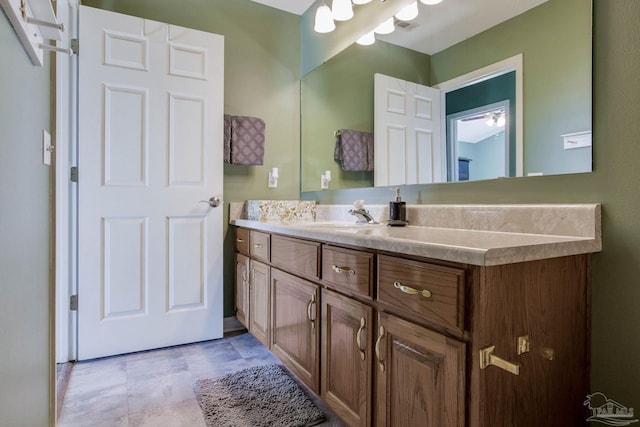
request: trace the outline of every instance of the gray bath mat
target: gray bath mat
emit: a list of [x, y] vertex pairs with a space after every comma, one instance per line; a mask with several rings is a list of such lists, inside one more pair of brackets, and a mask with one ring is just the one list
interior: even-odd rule
[[213, 427], [306, 427], [315, 425], [325, 420], [324, 415], [282, 367], [278, 365], [265, 365], [250, 368], [218, 378], [200, 380], [195, 383], [194, 388], [207, 425]]

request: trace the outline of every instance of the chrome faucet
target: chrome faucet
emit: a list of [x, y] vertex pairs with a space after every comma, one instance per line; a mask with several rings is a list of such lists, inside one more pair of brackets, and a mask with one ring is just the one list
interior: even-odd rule
[[347, 211], [352, 215], [356, 216], [358, 219], [357, 223], [377, 224], [378, 223], [364, 207], [364, 200], [358, 200], [353, 204], [354, 208]]

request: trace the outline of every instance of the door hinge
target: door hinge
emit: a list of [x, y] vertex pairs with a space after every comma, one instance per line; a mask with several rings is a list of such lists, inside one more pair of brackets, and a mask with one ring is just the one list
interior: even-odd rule
[[71, 182], [78, 182], [78, 168], [75, 166], [70, 168], [70, 178]]
[[78, 55], [79, 53], [79, 40], [77, 39], [71, 39], [70, 43], [70, 47], [74, 54]]
[[76, 295], [71, 295], [70, 298], [70, 311], [77, 311], [78, 309], [78, 296]]

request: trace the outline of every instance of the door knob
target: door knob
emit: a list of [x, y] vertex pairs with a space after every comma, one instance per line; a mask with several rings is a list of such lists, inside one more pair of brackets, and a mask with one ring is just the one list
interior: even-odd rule
[[215, 197], [212, 197], [208, 200], [207, 201], [203, 200], [199, 202], [201, 203], [205, 203], [209, 204], [210, 207], [214, 208], [220, 205], [220, 200], [219, 198], [214, 196]]

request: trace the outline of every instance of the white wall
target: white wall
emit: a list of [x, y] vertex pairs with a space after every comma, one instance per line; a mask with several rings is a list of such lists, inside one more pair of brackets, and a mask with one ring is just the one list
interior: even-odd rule
[[50, 297], [49, 274], [50, 237], [49, 168], [42, 164], [41, 135], [43, 127], [50, 131], [49, 63], [42, 67], [33, 66], [4, 14], [0, 13], [0, 56], [2, 63], [0, 67], [0, 426], [13, 427], [40, 427], [49, 425], [49, 375], [49, 301]]

